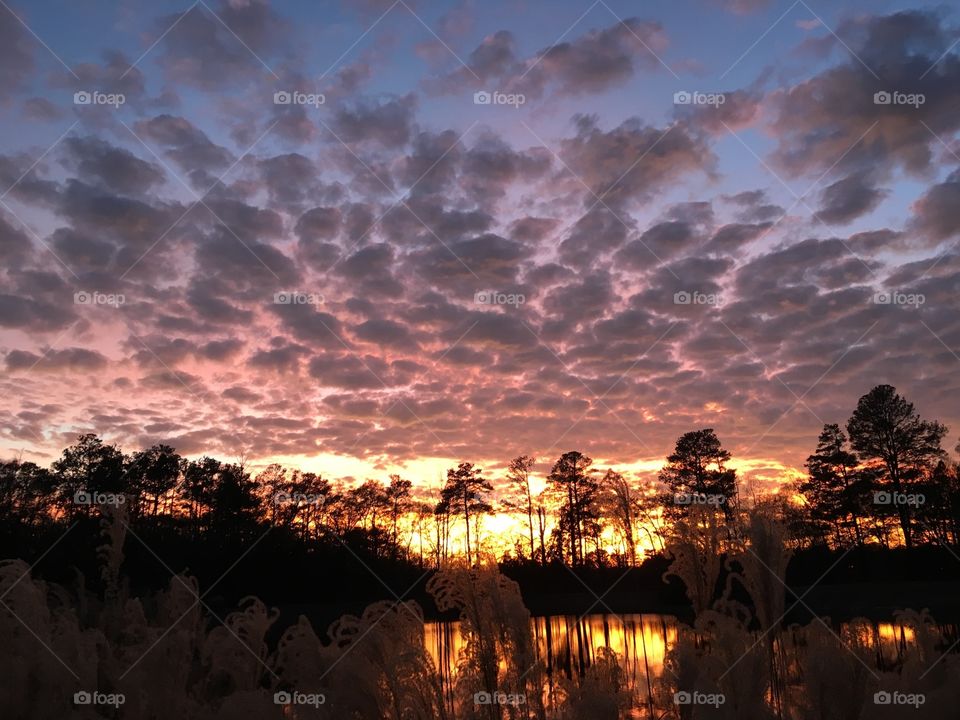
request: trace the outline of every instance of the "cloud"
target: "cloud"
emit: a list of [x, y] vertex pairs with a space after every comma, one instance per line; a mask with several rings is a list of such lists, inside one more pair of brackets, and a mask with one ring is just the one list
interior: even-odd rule
[[203, 178], [209, 173], [225, 170], [234, 160], [233, 156], [227, 149], [212, 142], [206, 134], [184, 118], [165, 114], [161, 114], [150, 119], [137, 122], [135, 126], [136, 132], [143, 137], [145, 141], [152, 141], [160, 145], [165, 150], [165, 154], [170, 158], [183, 170]]
[[40, 299], [5, 293], [0, 293], [0, 327], [19, 329], [29, 332], [40, 332], [67, 328], [75, 318], [71, 305], [68, 311], [64, 297], [59, 304]]
[[278, 15], [266, 0], [222, 0], [218, 3], [195, 5], [183, 13], [168, 15], [158, 18], [154, 24], [155, 37], [162, 37], [157, 59], [168, 81], [208, 90], [220, 89], [226, 81], [235, 86], [251, 82], [273, 71], [263, 64], [271, 61], [283, 50], [291, 35], [291, 26]]
[[747, 15], [757, 13], [769, 7], [772, 0], [710, 0], [715, 4], [721, 5], [726, 10], [736, 15]]
[[772, 227], [772, 223], [745, 224], [741, 223], [732, 223], [719, 227], [704, 248], [712, 252], [734, 252], [756, 239]]
[[960, 171], [955, 171], [948, 176], [944, 182], [933, 185], [914, 204], [913, 211], [914, 215], [910, 223], [910, 227], [931, 242], [936, 243], [951, 238], [960, 233]]
[[[773, 159], [783, 170], [793, 173], [824, 172], [835, 166], [839, 173], [870, 169], [878, 173], [900, 168], [919, 175], [931, 169], [934, 147], [939, 148], [937, 137], [948, 137], [960, 127], [960, 98], [954, 90], [960, 80], [960, 57], [948, 52], [952, 43], [951, 33], [943, 27], [939, 16], [932, 12], [910, 10], [883, 16], [863, 16], [843, 22], [836, 31], [851, 49], [844, 52], [844, 61], [790, 87], [774, 92], [769, 96], [774, 116], [772, 128], [778, 143]], [[875, 104], [875, 93], [899, 92], [904, 97], [888, 104]], [[831, 46], [843, 50], [831, 36]], [[923, 102], [909, 98], [922, 95]]]
[[34, 45], [23, 26], [14, 15], [11, 10], [0, 15], [0, 91], [5, 95], [12, 93], [21, 88], [34, 69]]
[[68, 155], [67, 161], [73, 166], [73, 170], [84, 176], [98, 179], [105, 188], [119, 193], [140, 194], [165, 181], [165, 175], [162, 169], [154, 163], [150, 163], [142, 160], [126, 149], [115, 147], [100, 139], [93, 137], [69, 137], [63, 142]]
[[28, 236], [9, 222], [6, 217], [0, 214], [0, 259], [9, 267], [24, 264], [32, 254], [32, 245]]
[[407, 327], [397, 322], [387, 319], [371, 319], [353, 327], [354, 336], [358, 339], [381, 346], [408, 350], [412, 351], [417, 349], [417, 344]]
[[588, 208], [599, 197], [605, 205], [616, 208], [633, 201], [645, 200], [662, 191], [688, 173], [694, 171], [711, 172], [714, 161], [713, 154], [704, 141], [689, 134], [683, 127], [673, 126], [663, 129], [645, 125], [637, 118], [627, 120], [612, 130], [604, 131], [598, 127], [596, 118], [579, 116], [577, 120], [577, 133], [575, 137], [561, 141], [561, 154], [565, 163], [591, 190], [583, 199]]
[[412, 93], [401, 97], [375, 101], [361, 100], [350, 106], [342, 106], [336, 111], [333, 122], [333, 129], [336, 135], [335, 140], [345, 143], [371, 143], [390, 148], [396, 148], [407, 144], [410, 140], [413, 132], [414, 112], [416, 105], [416, 97]]
[[[0, 434], [13, 448], [55, 428], [90, 427], [134, 443], [170, 440], [185, 452], [245, 452], [259, 460], [322, 450], [369, 461], [372, 473], [397, 462], [439, 455], [483, 460], [513, 452], [553, 454], [558, 437], [608, 463], [666, 454], [679, 433], [710, 421], [735, 453], [776, 456], [799, 467], [820, 425], [790, 391], [823, 418], [844, 418], [871, 377], [897, 384], [929, 414], [952, 423], [955, 360], [930, 333], [953, 348], [958, 342], [953, 299], [960, 290], [958, 175], [949, 154], [923, 123], [949, 144], [957, 127], [955, 50], [933, 65], [956, 36], [941, 14], [850, 15], [835, 28], [882, 84], [823, 28], [805, 27], [802, 66], [758, 45], [765, 66], [747, 86], [729, 88], [721, 107], [673, 106], [668, 92], [632, 93], [670, 51], [659, 24], [635, 20], [578, 29], [546, 48], [522, 16], [505, 31], [483, 6], [469, 2], [430, 16], [436, 30], [479, 77], [456, 66], [447, 49], [397, 34], [387, 20], [325, 78], [315, 76], [316, 45], [361, 28], [353, 6], [312, 38], [304, 9], [244, 0], [209, 4], [279, 76], [277, 80], [205, 7], [197, 6], [117, 85], [132, 59], [100, 46], [104, 38], [81, 38], [83, 85], [124, 88], [131, 100], [118, 112], [78, 110], [79, 129], [42, 154], [67, 124], [74, 81], [47, 57], [51, 74], [0, 70], [13, 117], [35, 122], [37, 141], [11, 132], [0, 175], [13, 214], [0, 214], [0, 357], [7, 372], [0, 385], [15, 426]], [[784, 218], [783, 191], [758, 170], [770, 187], [737, 184], [753, 161], [726, 136], [749, 127], [776, 173], [816, 187], [817, 224], [800, 209]], [[527, 93], [523, 109], [486, 108], [480, 125], [470, 95], [480, 88]], [[909, 310], [870, 302], [875, 291], [894, 287], [925, 293], [927, 305]], [[275, 106], [271, 94], [282, 87], [327, 93], [321, 108]], [[126, 294], [120, 310], [76, 306], [72, 295], [80, 290]], [[873, 105], [873, 91], [925, 92], [919, 106]], [[139, 26], [145, 51], [179, 14]], [[476, 292], [523, 295], [517, 305], [482, 304]], [[772, 4], [724, 1], [732, 13], [763, 12]], [[310, 293], [311, 305], [276, 302], [278, 292]], [[718, 297], [720, 302], [676, 302], [678, 292]], [[201, 206], [169, 173], [208, 194]], [[883, 222], [914, 200], [906, 223]], [[546, 148], [518, 122], [521, 118], [547, 140]], [[160, 159], [132, 138], [121, 118]], [[0, 52], [16, 55], [16, 38]]]
[[47, 99], [42, 97], [31, 97], [24, 101], [23, 112], [24, 117], [29, 120], [36, 120], [44, 122], [51, 122], [59, 120], [64, 117], [64, 112], [59, 108]]
[[843, 224], [848, 223], [862, 216], [877, 207], [887, 193], [874, 187], [868, 174], [862, 173], [854, 173], [828, 186], [821, 193], [821, 204], [816, 216], [828, 224]]
[[102, 370], [108, 365], [108, 359], [99, 352], [84, 348], [72, 347], [73, 348], [56, 349], [50, 348], [40, 354], [18, 350], [9, 351], [5, 358], [5, 364], [8, 371], [28, 370], [47, 371], [69, 371], [83, 373]]
[[425, 84], [430, 92], [460, 93], [489, 85], [486, 89], [522, 93], [532, 98], [538, 98], [549, 92], [564, 96], [575, 96], [602, 92], [627, 81], [640, 69], [654, 70], [661, 66], [658, 56], [666, 50], [669, 40], [660, 24], [631, 17], [614, 23], [606, 28], [590, 30], [571, 41], [560, 42], [546, 47], [526, 58], [518, 57], [515, 37], [510, 31], [501, 30], [486, 36], [467, 57], [467, 66], [441, 78], [435, 78]]
[[742, 90], [710, 93], [723, 96], [723, 103], [674, 105], [674, 115], [685, 123], [691, 132], [702, 132], [721, 135], [751, 126], [759, 119], [763, 100], [759, 93]]

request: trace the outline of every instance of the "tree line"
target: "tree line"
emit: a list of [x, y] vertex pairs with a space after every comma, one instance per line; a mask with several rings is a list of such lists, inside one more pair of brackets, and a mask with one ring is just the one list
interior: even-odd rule
[[960, 544], [960, 466], [950, 460], [942, 445], [948, 430], [941, 422], [922, 419], [913, 405], [890, 385], [879, 385], [861, 398], [846, 425], [846, 432], [837, 424], [826, 424], [820, 434], [816, 448], [806, 461], [807, 477], [796, 486], [804, 501], [801, 507], [791, 512], [791, 526], [796, 537], [836, 547], [874, 543], [912, 547], [918, 543]]
[[470, 564], [490, 548], [490, 533], [483, 540], [484, 522], [491, 515], [502, 511], [517, 519], [524, 531], [514, 537], [507, 554], [512, 560], [545, 564], [633, 566], [648, 553], [662, 551], [671, 528], [698, 506], [697, 519], [705, 512], [734, 532], [733, 518], [758, 502], [775, 505], [800, 545], [882, 544], [911, 546], [919, 542], [960, 543], [960, 478], [941, 446], [947, 430], [941, 423], [920, 419], [913, 406], [890, 386], [881, 384], [861, 398], [844, 431], [837, 425], [826, 425], [806, 463], [807, 477], [772, 499], [742, 501], [732, 458], [711, 427], [681, 434], [656, 478], [629, 478], [614, 469], [596, 468], [592, 459], [578, 451], [567, 451], [554, 461], [543, 483], [534, 479], [535, 458], [524, 454], [513, 459], [498, 478], [469, 461], [448, 469], [445, 482], [438, 490], [427, 490], [398, 475], [351, 485], [273, 463], [254, 476], [242, 462], [226, 463], [210, 457], [188, 460], [164, 443], [128, 455], [94, 434], [81, 435], [49, 468], [18, 460], [0, 463], [0, 516], [26, 523], [68, 522], [97, 514], [99, 505], [123, 505], [130, 524], [163, 524], [190, 539], [218, 532], [241, 537], [268, 525], [307, 545], [350, 542], [373, 556], [439, 568], [462, 554]]

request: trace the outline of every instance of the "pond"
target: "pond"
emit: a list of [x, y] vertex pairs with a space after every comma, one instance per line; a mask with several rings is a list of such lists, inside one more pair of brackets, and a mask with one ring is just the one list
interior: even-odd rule
[[[579, 680], [594, 661], [601, 648], [608, 647], [614, 651], [625, 674], [635, 709], [646, 707], [663, 673], [666, 654], [675, 644], [682, 625], [674, 616], [654, 614], [590, 614], [581, 617], [562, 615], [531, 618], [531, 628], [547, 672], [547, 693], [550, 697], [556, 685], [564, 680]], [[848, 643], [855, 634], [858, 644], [869, 647], [877, 668], [888, 668], [896, 665], [906, 648], [914, 642], [914, 629], [900, 622], [860, 622], [855, 625], [847, 623], [833, 629]], [[426, 623], [425, 638], [427, 648], [438, 668], [448, 701], [452, 701], [452, 690], [457, 671], [457, 659], [463, 644], [459, 622]], [[938, 626], [941, 637], [952, 644], [956, 637], [956, 626]]]

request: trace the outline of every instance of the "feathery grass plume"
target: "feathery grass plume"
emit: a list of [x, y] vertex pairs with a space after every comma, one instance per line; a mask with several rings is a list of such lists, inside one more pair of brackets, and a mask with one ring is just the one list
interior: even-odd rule
[[207, 634], [201, 650], [201, 657], [209, 668], [206, 679], [206, 690], [216, 696], [227, 696], [235, 692], [255, 690], [262, 687], [264, 672], [271, 672], [264, 662], [267, 655], [266, 633], [280, 615], [278, 610], [271, 611], [257, 598], [248, 595], [239, 602], [240, 608], [224, 617], [224, 623], [215, 627]]
[[793, 711], [798, 720], [873, 720], [875, 707], [871, 702], [872, 687], [876, 684], [875, 673], [869, 664], [871, 651], [860, 633], [853, 633], [842, 643], [827, 625], [815, 621], [801, 631], [797, 644], [799, 672], [802, 685], [791, 695]]
[[624, 672], [614, 651], [607, 647], [597, 648], [596, 656], [579, 684], [566, 680], [562, 681], [565, 697], [559, 711], [558, 720], [618, 720], [630, 705], [631, 697]]
[[751, 598], [756, 618], [762, 633], [775, 633], [784, 614], [786, 597], [786, 571], [792, 552], [788, 545], [788, 532], [786, 526], [768, 512], [758, 509], [750, 514], [746, 529], [745, 545], [734, 560], [740, 568], [740, 572], [732, 572], [728, 582], [734, 578], [741, 582]]
[[666, 552], [673, 560], [663, 576], [664, 580], [672, 576], [679, 578], [685, 585], [687, 595], [697, 616], [711, 607], [723, 564], [724, 545], [722, 528], [717, 513], [708, 507], [690, 506], [687, 517], [677, 520], [669, 537]]
[[792, 552], [789, 547], [787, 527], [776, 518], [770, 506], [759, 506], [750, 512], [740, 545], [740, 550], [726, 565], [731, 572], [727, 578], [723, 605], [741, 605], [731, 599], [733, 581], [739, 582], [750, 596], [754, 616], [760, 631], [759, 645], [765, 653], [768, 669], [764, 675], [770, 679], [770, 697], [777, 714], [782, 716], [786, 689], [787, 661], [781, 639], [780, 624], [785, 614], [786, 590], [786, 572]]
[[278, 642], [276, 651], [270, 658], [268, 662], [277, 675], [271, 688], [275, 692], [292, 688], [307, 693], [320, 693], [329, 698], [331, 694], [330, 686], [335, 677], [330, 677], [343, 651], [333, 645], [325, 646], [315, 632], [312, 625], [305, 616], [300, 615], [297, 623], [286, 628]]
[[[494, 563], [479, 567], [457, 567], [439, 572], [430, 579], [427, 588], [441, 611], [456, 609], [460, 616], [460, 629], [464, 642], [458, 662], [457, 684], [458, 698], [457, 716], [466, 720], [477, 718], [496, 720], [503, 718], [546, 718], [541, 694], [543, 686], [543, 665], [538, 658], [530, 620], [530, 614], [523, 603], [518, 584], [501, 574]], [[478, 695], [483, 700], [496, 698], [503, 694], [517, 702], [477, 702]]]
[[107, 602], [117, 598], [120, 588], [120, 568], [124, 559], [123, 549], [127, 532], [129, 514], [125, 503], [118, 504], [106, 504], [100, 506], [101, 518], [100, 522], [101, 534], [107, 540], [97, 547], [97, 556], [101, 563], [101, 578], [105, 582]]
[[[943, 654], [949, 647], [928, 611], [905, 610], [896, 612], [894, 627], [899, 629], [897, 673], [882, 673], [879, 690], [890, 692], [896, 691], [909, 695], [922, 695], [923, 703], [917, 717], [955, 717], [959, 714], [957, 710], [960, 703], [960, 666], [955, 655]], [[912, 636], [908, 643], [907, 636]]]
[[[771, 720], [776, 716], [766, 700], [770, 677], [766, 655], [740, 619], [709, 609], [699, 615], [693, 629], [681, 630], [674, 646], [667, 653], [660, 683], [659, 704], [664, 707], [674, 706], [675, 715], [683, 720], [700, 718]], [[686, 701], [695, 696], [714, 698], [713, 702], [699, 703]]]
[[366, 608], [361, 617], [347, 615], [334, 622], [328, 631], [336, 654], [327, 670], [329, 693], [325, 705], [330, 714], [317, 716], [341, 720], [363, 720], [370, 718], [389, 720], [444, 720], [448, 717], [443, 705], [440, 679], [425, 646], [422, 613], [416, 602], [378, 602]]
[[187, 717], [199, 713], [204, 697], [196, 688], [205, 673], [200, 660], [206, 622], [201, 607], [197, 602], [199, 588], [195, 577], [177, 575], [170, 579], [167, 589], [145, 600], [144, 604], [156, 610], [143, 621], [142, 626], [130, 630], [114, 648], [119, 686], [128, 698], [123, 710], [133, 717], [151, 717], [151, 713], [167, 713], [171, 717]]
[[771, 687], [772, 669], [763, 643], [750, 632], [742, 618], [714, 611], [706, 611], [697, 618], [695, 628], [706, 640], [705, 645], [707, 661], [703, 662], [699, 678], [704, 687], [698, 689], [706, 693], [721, 692], [725, 701], [713, 717], [736, 719], [767, 720], [776, 717], [774, 710], [768, 703], [768, 692]]
[[[54, 653], [43, 650], [40, 641], [49, 647], [55, 644], [53, 623], [47, 602], [47, 589], [45, 584], [30, 577], [30, 567], [21, 560], [7, 560], [0, 563], [0, 595], [3, 603], [0, 607], [0, 636], [3, 642], [3, 651], [0, 655], [0, 702], [5, 714], [15, 717], [29, 717], [34, 713], [53, 718], [58, 711], [67, 717], [69, 706], [60, 693], [52, 692], [57, 687], [70, 687], [76, 683], [69, 670], [58, 661]], [[93, 661], [83, 675], [95, 674], [96, 662], [95, 648], [87, 644], [84, 660]]]
[[937, 648], [943, 639], [934, 619], [927, 609], [919, 611], [907, 609], [894, 612], [895, 625], [903, 628], [902, 632], [911, 632], [913, 642], [900, 644], [901, 656], [904, 667], [916, 666], [922, 672], [941, 658], [944, 648]]

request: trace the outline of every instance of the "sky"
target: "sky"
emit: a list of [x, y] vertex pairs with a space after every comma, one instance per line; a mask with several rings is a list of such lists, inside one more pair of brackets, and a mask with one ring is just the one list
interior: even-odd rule
[[356, 0], [342, 3], [253, 0], [89, 3], [5, 0], [0, 6], [0, 406], [0, 455], [48, 462], [85, 431], [131, 451], [163, 441], [186, 455], [285, 463], [333, 477], [384, 479], [391, 471], [433, 485], [455, 461], [472, 461], [497, 473], [515, 455], [533, 455], [543, 468], [572, 448], [626, 472], [653, 473], [684, 431], [713, 427], [744, 477], [773, 486], [800, 471], [824, 423], [846, 423], [860, 396], [879, 383], [893, 384], [926, 416], [948, 424], [950, 450], [960, 436], [960, 143], [960, 11], [947, 5], [809, 0], [689, 0], [682, 2]]

